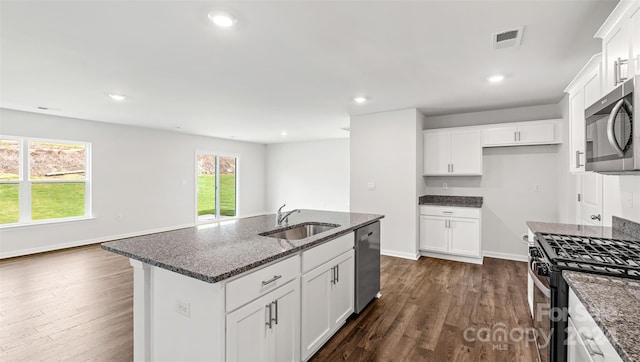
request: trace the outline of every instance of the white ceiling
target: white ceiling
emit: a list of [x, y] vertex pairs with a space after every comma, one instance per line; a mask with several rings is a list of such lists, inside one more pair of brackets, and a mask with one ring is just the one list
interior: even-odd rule
[[[428, 116], [559, 102], [564, 88], [600, 46], [593, 35], [617, 2], [604, 0], [494, 1], [359, 2], [301, 1], [219, 2], [141, 1], [28, 2], [22, 1], [1, 3], [1, 48], [0, 107], [163, 129], [241, 140], [265, 143], [345, 137], [350, 115], [417, 107]], [[525, 25], [524, 37], [520, 48], [493, 50], [490, 34]], [[238, 18], [237, 26], [230, 30], [218, 29], [206, 17], [212, 10], [227, 10]], [[500, 72], [507, 77], [501, 85], [489, 85], [485, 77]], [[370, 97], [368, 104], [356, 105], [351, 101], [356, 94]], [[108, 97], [109, 92], [128, 95], [125, 102], [115, 102]], [[38, 106], [51, 108], [47, 111], [37, 110]]]

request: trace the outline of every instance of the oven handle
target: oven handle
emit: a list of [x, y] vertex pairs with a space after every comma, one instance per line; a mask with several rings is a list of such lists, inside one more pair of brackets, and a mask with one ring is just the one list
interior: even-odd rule
[[529, 263], [528, 270], [528, 272], [537, 288], [546, 296], [544, 297], [550, 298], [551, 296], [550, 289], [544, 286], [540, 280], [537, 277], [536, 273], [531, 269], [533, 263]]
[[610, 144], [615, 150], [619, 157], [624, 157], [624, 150], [620, 146], [617, 140], [614, 132], [614, 128], [617, 116], [618, 113], [623, 106], [625, 106], [625, 99], [620, 99], [616, 104], [609, 115], [607, 126], [607, 137]]

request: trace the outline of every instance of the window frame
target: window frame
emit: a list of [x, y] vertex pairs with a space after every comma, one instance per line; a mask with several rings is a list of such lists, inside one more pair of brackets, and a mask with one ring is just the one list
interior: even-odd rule
[[[18, 184], [18, 198], [19, 218], [17, 222], [7, 223], [0, 223], [0, 229], [5, 228], [17, 227], [83, 220], [93, 219], [92, 202], [92, 167], [91, 142], [83, 141], [16, 136], [0, 134], [0, 139], [7, 140], [15, 140], [19, 141], [19, 176], [17, 180], [0, 180], [0, 184]], [[84, 147], [85, 153], [84, 159], [85, 165], [85, 176], [84, 180], [31, 180], [30, 160], [29, 147], [31, 142], [40, 142], [47, 143], [80, 145]], [[36, 220], [32, 219], [32, 184], [53, 184], [55, 183], [84, 183], [84, 215], [78, 216], [55, 218]]]
[[[226, 220], [238, 218], [239, 212], [239, 197], [240, 191], [238, 186], [239, 184], [239, 170], [240, 158], [238, 154], [225, 152], [217, 152], [206, 150], [196, 150], [194, 158], [194, 221], [196, 225], [211, 223], [215, 223]], [[215, 215], [210, 215], [202, 216], [198, 215], [198, 178], [199, 174], [198, 163], [198, 156], [202, 155], [215, 156], [215, 176], [216, 182], [214, 186], [215, 188]], [[230, 157], [235, 158], [235, 216], [220, 216], [220, 187], [219, 182], [220, 178], [219, 159], [221, 157]]]

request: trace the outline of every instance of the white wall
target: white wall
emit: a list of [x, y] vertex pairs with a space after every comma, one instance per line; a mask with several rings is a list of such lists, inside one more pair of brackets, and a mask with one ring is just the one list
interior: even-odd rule
[[[421, 149], [419, 130], [422, 126], [422, 117], [416, 109], [406, 109], [351, 117], [350, 130], [351, 183], [350, 188], [351, 211], [384, 214], [385, 218], [381, 221], [381, 253], [414, 259], [417, 258], [418, 226], [418, 192], [424, 186], [418, 183], [417, 173], [418, 153]], [[375, 184], [375, 189], [369, 190], [369, 183]]]
[[[92, 142], [93, 214], [96, 219], [83, 221], [0, 229], [0, 256], [5, 257], [112, 239], [118, 237], [156, 230], [192, 225], [195, 221], [195, 150], [205, 150], [235, 154], [239, 159], [238, 211], [240, 217], [265, 212], [265, 145], [104, 123], [0, 109], [0, 134]], [[118, 213], [123, 215], [122, 221], [115, 220]]]
[[[425, 194], [483, 196], [482, 232], [483, 252], [489, 256], [524, 259], [527, 254], [527, 246], [520, 242], [520, 237], [527, 232], [526, 221], [558, 222], [558, 190], [563, 189], [558, 183], [559, 151], [562, 146], [554, 145], [537, 146], [505, 147], [483, 149], [483, 175], [479, 177], [424, 177]], [[544, 106], [527, 107], [433, 117], [427, 117], [425, 124], [426, 129], [449, 127], [562, 118], [562, 111], [559, 105], [542, 105]], [[541, 192], [533, 192], [536, 184], [541, 186]], [[443, 190], [442, 186], [446, 182], [449, 190]]]
[[[640, 223], [640, 175], [627, 176], [609, 175], [603, 175], [603, 220], [606, 225], [611, 225], [612, 216], [617, 216]], [[631, 199], [631, 204], [628, 203]]]
[[266, 200], [267, 210], [274, 213], [282, 204], [287, 203], [286, 210], [297, 208], [339, 211], [349, 211], [349, 172], [350, 167], [349, 138], [299, 143], [271, 144], [266, 146], [267, 155], [266, 160]]

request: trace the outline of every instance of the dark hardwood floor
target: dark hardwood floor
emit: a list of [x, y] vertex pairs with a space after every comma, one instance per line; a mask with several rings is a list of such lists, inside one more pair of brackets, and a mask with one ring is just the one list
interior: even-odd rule
[[[425, 258], [415, 261], [382, 256], [382, 298], [373, 302], [360, 316], [352, 318], [313, 358], [313, 362], [342, 360], [363, 361], [425, 360], [430, 361], [534, 361], [533, 345], [516, 332], [532, 327], [526, 304], [526, 263], [487, 258], [482, 266]], [[63, 360], [132, 361], [132, 272], [127, 258], [104, 251], [95, 245], [0, 261], [0, 361]]]

